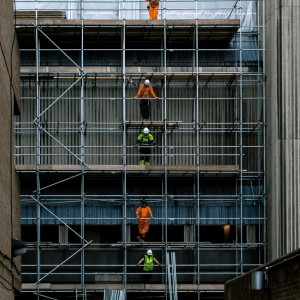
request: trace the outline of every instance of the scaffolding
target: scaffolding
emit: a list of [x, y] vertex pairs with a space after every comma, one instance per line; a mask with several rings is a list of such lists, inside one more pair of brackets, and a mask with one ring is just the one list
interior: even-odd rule
[[[27, 244], [28, 248], [36, 253], [36, 262], [23, 264], [24, 293], [33, 294], [39, 299], [55, 299], [67, 293], [75, 299], [106, 291], [107, 285], [91, 284], [88, 276], [110, 275], [122, 275], [122, 283], [112, 285], [112, 290], [123, 290], [127, 293], [142, 292], [162, 293], [167, 298], [173, 294], [175, 300], [182, 293], [197, 293], [197, 299], [204, 298], [211, 293], [223, 294], [219, 284], [211, 289], [202, 278], [227, 275], [232, 278], [266, 262], [265, 126], [264, 1], [218, 1], [212, 2], [184, 1], [195, 18], [191, 20], [167, 19], [179, 7], [172, 7], [179, 1], [162, 1], [158, 21], [136, 20], [138, 12], [143, 11], [142, 1], [117, 1], [118, 7], [114, 9], [85, 7], [89, 1], [66, 1], [67, 8], [53, 10], [56, 1], [34, 1], [35, 8], [17, 8], [24, 1], [15, 1], [17, 5], [16, 29], [22, 53], [35, 53], [35, 65], [21, 69], [22, 100], [26, 103], [26, 117], [15, 121], [15, 153], [16, 169], [22, 182], [35, 181], [37, 187], [30, 193], [28, 188], [23, 189], [21, 197], [22, 205], [35, 205], [34, 215], [22, 215], [22, 224], [36, 224], [36, 242]], [[140, 243], [131, 241], [130, 227], [136, 223], [131, 207], [138, 207], [142, 198], [156, 208], [155, 222], [161, 225], [161, 241]], [[143, 274], [134, 271], [129, 254], [150, 248], [161, 254], [163, 265], [162, 271], [155, 271], [163, 284], [149, 285], [133, 284], [129, 277]], [[156, 110], [149, 122], [139, 121], [137, 106], [132, 104], [132, 97], [144, 79], [149, 79], [161, 96], [151, 100]], [[150, 166], [136, 166], [139, 154], [134, 151], [134, 139], [146, 125], [158, 139], [159, 150], [152, 149]], [[94, 242], [85, 238], [86, 224], [122, 224], [121, 241], [112, 243]], [[229, 224], [235, 227], [234, 242], [206, 243], [201, 240], [200, 227], [204, 224]], [[60, 224], [72, 231], [81, 241], [74, 243], [46, 243], [41, 241], [41, 228], [42, 224]], [[192, 263], [174, 263], [172, 276], [192, 278], [190, 283], [176, 284], [176, 292], [169, 290], [168, 261], [170, 251], [190, 251], [193, 255]], [[115, 68], [86, 66], [85, 59], [92, 52], [101, 54], [111, 52], [120, 57], [120, 64]], [[215, 52], [233, 55], [233, 67], [201, 67], [199, 56]], [[122, 252], [122, 263], [86, 263], [88, 249]], [[122, 192], [94, 193], [87, 186], [96, 179], [115, 178], [121, 182]], [[128, 64], [127, 54], [140, 52], [154, 54], [159, 58], [157, 67], [135, 67]], [[206, 263], [201, 257], [203, 251], [216, 251], [229, 248], [234, 254], [234, 262]], [[168, 228], [173, 224], [191, 225], [187, 238], [181, 242], [168, 241]], [[69, 101], [71, 107], [76, 106], [76, 112], [67, 121], [56, 116], [45, 118], [62, 101]], [[120, 213], [112, 216], [96, 216], [87, 214], [87, 205], [99, 205], [117, 207]], [[153, 193], [132, 193], [132, 181], [154, 180], [155, 189]], [[198, 18], [200, 11], [215, 11], [214, 5], [229, 14], [226, 20], [205, 20]], [[43, 251], [69, 249], [69, 255], [59, 262], [51, 263], [42, 258]], [[255, 3], [257, 23], [242, 25], [244, 3]], [[221, 186], [230, 183], [234, 188], [226, 193], [203, 192], [206, 180], [214, 180]], [[179, 179], [192, 181], [191, 193], [170, 193], [169, 185]], [[101, 13], [116, 10], [118, 20], [87, 20], [84, 15], [92, 10]], [[43, 54], [53, 55], [60, 52], [64, 66], [46, 66], [41, 64]], [[169, 65], [174, 53], [190, 58], [191, 66], [178, 68]], [[257, 240], [245, 241], [243, 225], [257, 224]], [[53, 209], [63, 203], [71, 210], [78, 206], [79, 215], [62, 216]], [[120, 42], [120, 47], [85, 47], [85, 41]], [[183, 217], [171, 215], [176, 204], [192, 207], [192, 212]], [[93, 121], [89, 116], [94, 113], [89, 110], [94, 102], [104, 109], [103, 117]], [[56, 276], [68, 276], [75, 278], [71, 284], [46, 284], [46, 277], [51, 283]], [[204, 214], [207, 206], [231, 210], [228, 214]], [[62, 41], [79, 41], [79, 48], [63, 48], [58, 45]], [[71, 194], [59, 194], [55, 189], [67, 182]], [[139, 40], [143, 46], [152, 43], [160, 44], [160, 48], [131, 47]], [[258, 250], [255, 259], [245, 258], [245, 251], [251, 249]], [[183, 39], [191, 48], [171, 48], [174, 43], [179, 42]], [[255, 66], [244, 64], [246, 53], [251, 53]], [[234, 47], [208, 47], [210, 41], [218, 44], [231, 43]], [[190, 109], [186, 119], [176, 119], [185, 107]], [[97, 90], [114, 89], [118, 92], [87, 92], [88, 88]], [[110, 120], [106, 117], [114, 109], [118, 110], [117, 117]], [[202, 91], [208, 88], [217, 91], [213, 96]], [[80, 263], [65, 263], [79, 255]], [[93, 1], [94, 4], [108, 5], [112, 1]], [[39, 8], [38, 3], [49, 3], [49, 8]], [[76, 231], [70, 224], [80, 224], [80, 232]], [[34, 47], [23, 47], [27, 41], [34, 42]], [[203, 121], [203, 114], [208, 114], [213, 111], [208, 117], [212, 121]], [[74, 180], [80, 184], [72, 190]], [[76, 19], [65, 17], [76, 14]], [[96, 136], [99, 143], [91, 142]], [[54, 91], [50, 96], [46, 89]], [[102, 140], [101, 136], [113, 136]], [[181, 88], [182, 93], [173, 91]], [[252, 214], [244, 213], [252, 209]]]

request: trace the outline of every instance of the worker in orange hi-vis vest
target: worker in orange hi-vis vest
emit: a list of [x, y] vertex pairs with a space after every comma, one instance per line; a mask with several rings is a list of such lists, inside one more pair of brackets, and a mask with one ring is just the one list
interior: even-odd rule
[[151, 102], [150, 102], [149, 98], [151, 93], [154, 98], [158, 99], [155, 94], [149, 80], [147, 78], [144, 83], [145, 84], [140, 85], [137, 95], [133, 98], [134, 100], [138, 98], [139, 97], [141, 97], [140, 102], [140, 108], [143, 121], [150, 121]]
[[159, 2], [157, 2], [161, 0], [146, 0], [144, 0], [149, 2], [149, 3], [147, 7], [149, 12], [149, 16], [150, 20], [157, 20], [159, 4]]
[[149, 224], [148, 217], [150, 214], [151, 219], [154, 219], [152, 212], [149, 206], [146, 205], [146, 201], [142, 199], [141, 206], [137, 208], [136, 213], [137, 218], [139, 221], [139, 234], [137, 237], [138, 240], [142, 242], [145, 242], [145, 236], [147, 232], [148, 234], [149, 228]]

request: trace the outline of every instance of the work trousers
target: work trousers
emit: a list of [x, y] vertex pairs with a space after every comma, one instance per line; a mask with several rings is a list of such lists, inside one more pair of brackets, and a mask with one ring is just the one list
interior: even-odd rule
[[149, 283], [153, 275], [152, 272], [153, 274], [153, 270], [145, 271], [143, 269], [144, 274], [143, 279], [144, 279], [144, 283]]
[[141, 220], [140, 218], [139, 223], [139, 234], [142, 235], [143, 239], [144, 238], [146, 233], [148, 233], [149, 227], [149, 221], [147, 220]]
[[150, 20], [157, 20], [158, 13], [159, 3], [155, 4], [149, 4], [148, 8], [149, 10], [149, 16]]
[[149, 163], [150, 159], [149, 153], [150, 155], [151, 153], [151, 148], [148, 148], [140, 147], [140, 161], [144, 161], [145, 163]]
[[142, 119], [150, 119], [151, 106], [151, 102], [147, 99], [145, 100], [141, 100], [140, 104], [140, 108], [142, 117]]

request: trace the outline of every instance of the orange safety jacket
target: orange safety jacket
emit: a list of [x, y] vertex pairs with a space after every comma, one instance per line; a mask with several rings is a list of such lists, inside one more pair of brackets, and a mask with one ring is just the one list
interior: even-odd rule
[[139, 98], [137, 97], [141, 96], [141, 98], [149, 98], [149, 92], [151, 92], [151, 93], [154, 98], [156, 98], [156, 96], [151, 85], [148, 86], [150, 87], [145, 87], [142, 83], [138, 91], [136, 98]]
[[152, 6], [154, 9], [158, 4], [159, 6], [159, 2], [154, 0], [144, 0], [149, 2], [149, 6]]
[[[151, 207], [146, 206], [148, 207], [140, 207], [137, 209], [136, 214], [140, 216], [139, 217], [144, 219], [148, 218], [148, 214], [151, 214], [152, 212], [150, 208]], [[145, 220], [143, 221], [147, 221], [149, 220]]]

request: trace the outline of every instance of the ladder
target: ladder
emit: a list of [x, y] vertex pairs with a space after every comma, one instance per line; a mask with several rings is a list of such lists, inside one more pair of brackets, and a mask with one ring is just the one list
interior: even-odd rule
[[169, 290], [169, 296], [170, 300], [178, 300], [177, 291], [177, 286], [176, 267], [176, 263], [175, 252], [171, 252], [171, 253], [168, 252], [166, 257], [167, 269], [168, 282]]
[[103, 300], [124, 300], [126, 299], [125, 294], [125, 290], [115, 290], [117, 289], [109, 290], [105, 289], [104, 291], [104, 295]]

